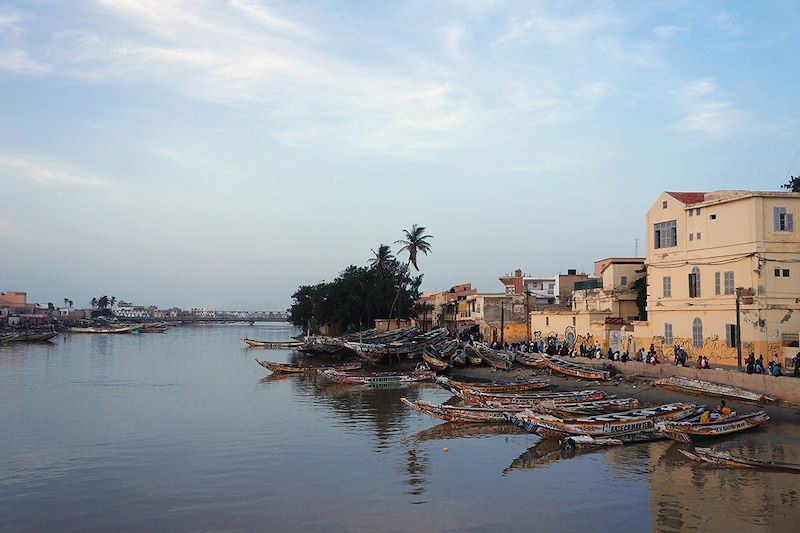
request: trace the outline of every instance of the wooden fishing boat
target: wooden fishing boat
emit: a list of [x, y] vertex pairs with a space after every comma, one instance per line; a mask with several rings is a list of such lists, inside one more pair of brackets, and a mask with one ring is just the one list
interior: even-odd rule
[[553, 356], [542, 354], [543, 359], [545, 360], [548, 367], [553, 371], [568, 376], [594, 380], [606, 380], [610, 379], [610, 372], [578, 364]]
[[663, 421], [656, 424], [656, 430], [674, 440], [687, 443], [701, 441], [706, 439], [724, 436], [755, 428], [771, 420], [763, 410], [753, 413], [717, 418], [708, 423], [702, 424], [696, 419], [685, 421]]
[[474, 346], [468, 344], [464, 347], [467, 363], [474, 365], [479, 365], [483, 364], [483, 360], [480, 355], [478, 351], [476, 350]]
[[531, 353], [519, 352], [515, 352], [515, 361], [523, 365], [536, 368], [543, 368], [548, 366], [546, 361], [539, 355]]
[[[545, 389], [550, 386], [550, 380], [545, 376], [513, 381], [470, 382], [460, 381], [449, 379], [449, 383], [455, 387], [462, 389], [471, 389], [477, 391], [489, 393], [509, 393]], [[449, 378], [438, 378], [444, 380]]]
[[673, 403], [653, 407], [586, 417], [564, 419], [528, 410], [517, 413], [506, 413], [504, 417], [521, 429], [539, 434], [543, 438], [555, 438], [560, 439], [576, 435], [587, 435], [591, 437], [606, 437], [617, 438], [627, 442], [640, 442], [664, 437], [655, 430], [655, 424], [660, 421], [685, 419], [695, 415], [697, 411], [697, 404]]
[[422, 353], [422, 359], [429, 367], [435, 371], [441, 372], [447, 370], [450, 365], [449, 360], [442, 359], [434, 346], [427, 346]]
[[335, 382], [347, 384], [356, 384], [372, 386], [377, 386], [403, 384], [424, 381], [433, 381], [437, 374], [426, 367], [418, 366], [415, 370], [411, 371], [381, 372], [343, 372], [335, 370], [325, 370], [320, 372], [321, 375]]
[[58, 335], [58, 332], [54, 331], [37, 332], [33, 331], [29, 332], [21, 332], [15, 333], [5, 340], [5, 342], [46, 342]]
[[497, 369], [504, 370], [510, 370], [513, 365], [512, 361], [508, 358], [504, 357], [498, 352], [483, 346], [478, 346], [477, 350], [483, 362]]
[[143, 327], [140, 325], [136, 326], [118, 326], [96, 327], [71, 327], [68, 331], [72, 333], [91, 334], [128, 334], [139, 330]]
[[724, 397], [761, 403], [776, 401], [773, 397], [738, 387], [701, 380], [674, 376], [653, 381], [654, 386], [670, 390], [697, 395], [702, 395], [718, 397]]
[[360, 370], [364, 365], [360, 362], [351, 363], [334, 366], [311, 366], [294, 363], [284, 363], [267, 361], [255, 360], [261, 366], [274, 373], [314, 374], [320, 371], [331, 370], [342, 372]]
[[[494, 408], [467, 406], [456, 406], [444, 404], [434, 404], [420, 400], [412, 401], [405, 398], [401, 398], [402, 402], [421, 413], [450, 422], [457, 423], [472, 423], [505, 422], [503, 412], [516, 412], [513, 407], [506, 407]], [[525, 408], [519, 408], [518, 412]]]
[[378, 363], [386, 360], [399, 359], [403, 356], [422, 353], [426, 347], [439, 343], [447, 333], [446, 329], [440, 328], [422, 334], [418, 334], [389, 342], [383, 342], [379, 343], [373, 342], [356, 342], [348, 341], [344, 343], [345, 347], [353, 351], [362, 358], [374, 363]]
[[570, 418], [578, 416], [586, 416], [626, 411], [639, 408], [639, 400], [634, 398], [615, 398], [613, 399], [587, 402], [559, 403], [547, 400], [539, 403], [537, 411], [562, 418]]
[[303, 346], [303, 342], [285, 341], [262, 341], [246, 338], [241, 340], [249, 347], [252, 347], [274, 349], [287, 349], [291, 350], [298, 349]]
[[459, 347], [454, 352], [450, 357], [450, 362], [451, 366], [463, 366], [466, 362], [466, 353], [464, 349]]
[[602, 400], [606, 398], [606, 394], [602, 391], [592, 390], [561, 392], [532, 393], [528, 394], [494, 393], [486, 393], [469, 389], [462, 389], [458, 395], [463, 399], [472, 403], [490, 406], [525, 406], [529, 408], [535, 408], [541, 401], [549, 400], [557, 403], [560, 402], [571, 403], [587, 401]]
[[800, 473], [800, 464], [787, 463], [762, 460], [744, 457], [721, 451], [715, 451], [709, 448], [696, 448], [691, 452], [684, 450], [678, 450], [684, 455], [692, 460], [699, 461], [719, 466], [724, 466], [740, 468], [756, 468], [795, 473]]

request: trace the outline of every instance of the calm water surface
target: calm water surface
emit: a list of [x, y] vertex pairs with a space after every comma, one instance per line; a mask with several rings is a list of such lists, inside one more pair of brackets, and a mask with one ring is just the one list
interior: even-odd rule
[[[707, 468], [687, 463], [674, 442], [643, 444], [566, 457], [547, 443], [506, 426], [462, 427], [438, 423], [401, 405], [401, 396], [441, 402], [450, 395], [431, 385], [379, 390], [348, 387], [305, 376], [271, 377], [253, 359], [292, 360], [298, 356], [290, 351], [243, 350], [242, 336], [281, 341], [296, 333], [290, 326], [276, 324], [260, 326], [177, 327], [164, 334], [59, 337], [53, 345], [15, 345], [0, 347], [0, 527], [3, 531], [58, 530], [103, 531], [198, 531], [303, 530], [398, 531], [594, 530], [605, 531], [797, 531], [800, 523], [800, 475]], [[797, 425], [773, 423], [767, 429], [722, 442], [720, 446], [780, 460], [800, 462], [800, 430]]]

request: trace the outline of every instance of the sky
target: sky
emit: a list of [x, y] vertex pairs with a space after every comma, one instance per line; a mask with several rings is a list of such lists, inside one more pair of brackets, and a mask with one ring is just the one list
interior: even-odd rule
[[424, 225], [432, 235], [432, 254], [420, 260], [427, 292], [470, 281], [481, 291], [500, 291], [499, 276], [518, 268], [535, 275], [551, 275], [572, 268], [591, 272], [596, 259], [643, 250], [644, 214], [662, 190], [776, 189], [800, 169], [798, 37], [800, 33], [800, 5], [795, 1], [524, 2], [493, 0], [397, 1], [145, 0], [19, 1], [0, 2], [0, 290], [26, 290], [31, 301], [58, 303], [69, 297], [79, 307], [103, 293], [144, 305], [276, 310], [287, 309], [296, 286], [331, 279], [348, 264], [365, 264], [380, 243], [393, 244], [411, 224]]

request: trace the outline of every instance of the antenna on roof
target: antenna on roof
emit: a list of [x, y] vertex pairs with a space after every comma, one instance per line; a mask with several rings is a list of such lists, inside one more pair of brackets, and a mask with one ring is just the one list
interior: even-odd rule
[[638, 257], [638, 249], [639, 239], [637, 238], [635, 238], [635, 250], [634, 257]]

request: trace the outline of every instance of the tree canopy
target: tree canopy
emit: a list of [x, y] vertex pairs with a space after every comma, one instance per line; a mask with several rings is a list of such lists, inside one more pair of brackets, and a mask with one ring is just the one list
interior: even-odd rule
[[787, 189], [791, 192], [800, 192], [800, 176], [791, 176], [789, 182], [781, 186], [783, 189]]

